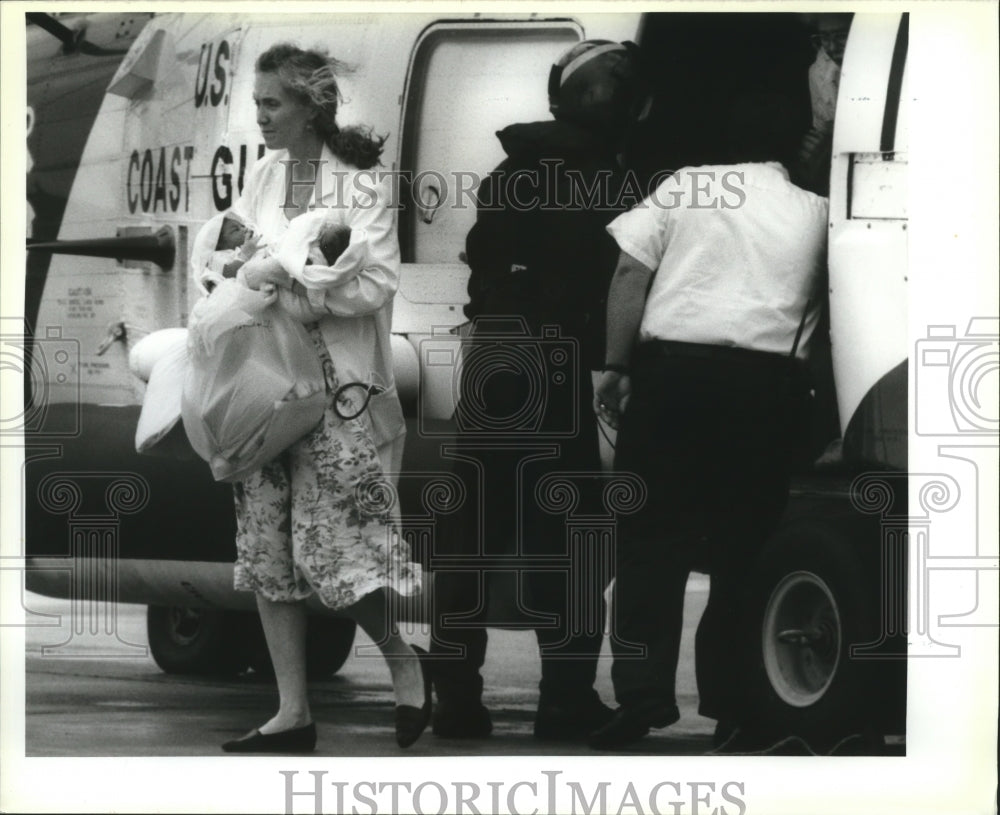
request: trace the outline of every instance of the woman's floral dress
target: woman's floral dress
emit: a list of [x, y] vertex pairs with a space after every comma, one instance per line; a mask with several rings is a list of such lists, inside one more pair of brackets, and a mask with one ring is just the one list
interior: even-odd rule
[[384, 476], [366, 412], [351, 421], [340, 418], [334, 410], [334, 395], [340, 385], [317, 324], [306, 325], [322, 360], [329, 400], [324, 416], [317, 427], [256, 473], [234, 485], [237, 526], [237, 559], [234, 578], [235, 589], [253, 591], [273, 601], [291, 602], [304, 599], [315, 593], [329, 609], [344, 609], [374, 591], [387, 586], [406, 596], [420, 592], [421, 582], [420, 566], [411, 562], [409, 547], [399, 536], [391, 519], [395, 492]]

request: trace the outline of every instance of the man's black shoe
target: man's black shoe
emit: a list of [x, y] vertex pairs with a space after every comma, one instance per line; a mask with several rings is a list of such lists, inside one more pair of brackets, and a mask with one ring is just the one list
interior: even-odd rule
[[680, 715], [676, 705], [658, 701], [647, 701], [621, 707], [617, 710], [609, 723], [591, 733], [588, 742], [592, 748], [602, 750], [612, 750], [625, 747], [639, 740], [647, 734], [651, 728], [662, 728], [679, 721]]
[[585, 738], [594, 731], [608, 724], [616, 713], [611, 708], [603, 704], [595, 693], [592, 697], [585, 697], [584, 701], [574, 703], [540, 701], [534, 721], [534, 737], [541, 740], [562, 741], [577, 741]]
[[458, 702], [439, 699], [434, 711], [432, 722], [432, 731], [435, 736], [447, 738], [466, 738], [471, 739], [488, 737], [492, 731], [492, 723], [488, 709], [480, 702]]

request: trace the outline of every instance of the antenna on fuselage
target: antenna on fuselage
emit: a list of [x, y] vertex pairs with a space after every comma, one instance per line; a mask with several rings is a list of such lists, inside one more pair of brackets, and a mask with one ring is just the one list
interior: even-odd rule
[[85, 39], [86, 32], [84, 28], [72, 30], [55, 19], [52, 15], [44, 13], [25, 13], [26, 20], [35, 24], [55, 37], [64, 44], [64, 54], [70, 54], [78, 52], [90, 56], [101, 56], [124, 55], [128, 51], [119, 49], [106, 49], [95, 45]]

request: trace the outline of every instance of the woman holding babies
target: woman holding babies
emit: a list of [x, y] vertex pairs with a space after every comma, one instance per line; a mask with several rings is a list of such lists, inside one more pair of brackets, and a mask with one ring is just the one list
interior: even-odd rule
[[[242, 197], [229, 214], [244, 233], [216, 217], [211, 234], [211, 256], [193, 266], [203, 291], [232, 274], [251, 289], [277, 287], [278, 303], [305, 323], [323, 362], [329, 402], [321, 424], [273, 461], [234, 486], [237, 522], [236, 589], [254, 591], [280, 693], [277, 713], [247, 735], [222, 745], [227, 752], [305, 752], [315, 748], [316, 732], [307, 697], [305, 648], [306, 616], [303, 600], [315, 593], [326, 606], [356, 620], [380, 648], [390, 669], [396, 702], [396, 739], [403, 748], [417, 740], [430, 716], [429, 687], [416, 651], [401, 639], [388, 613], [387, 592], [411, 594], [420, 589], [420, 570], [393, 528], [390, 507], [367, 501], [358, 486], [399, 470], [405, 428], [393, 381], [390, 342], [391, 301], [398, 284], [399, 250], [386, 185], [375, 184], [370, 174], [356, 185], [357, 173], [378, 164], [383, 142], [362, 128], [338, 128], [336, 114], [340, 98], [336, 75], [343, 66], [319, 52], [279, 43], [257, 58], [254, 94], [258, 124], [268, 151], [251, 169]], [[385, 388], [355, 420], [339, 419], [332, 400], [340, 385], [352, 381], [372, 382]]]

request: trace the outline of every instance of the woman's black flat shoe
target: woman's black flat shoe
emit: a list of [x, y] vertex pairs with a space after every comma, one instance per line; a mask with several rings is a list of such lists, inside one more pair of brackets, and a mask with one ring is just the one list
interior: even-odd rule
[[421, 709], [410, 705], [396, 705], [395, 710], [395, 728], [397, 744], [402, 748], [407, 748], [417, 741], [430, 722], [432, 709], [432, 681], [426, 652], [418, 646], [411, 646], [418, 658], [423, 678], [425, 691], [425, 703]]
[[317, 735], [315, 723], [311, 723], [305, 726], [269, 734], [262, 734], [257, 728], [245, 736], [227, 742], [222, 745], [222, 751], [236, 753], [301, 753], [312, 752], [315, 748]]

